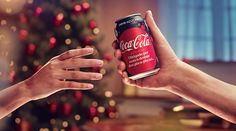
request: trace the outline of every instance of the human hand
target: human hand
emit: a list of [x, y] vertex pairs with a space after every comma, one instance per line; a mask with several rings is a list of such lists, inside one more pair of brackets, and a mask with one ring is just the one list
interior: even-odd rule
[[182, 62], [178, 59], [170, 46], [168, 42], [162, 34], [156, 24], [152, 16], [152, 12], [151, 11], [147, 11], [145, 15], [145, 17], [147, 24], [150, 29], [154, 42], [154, 46], [156, 50], [156, 54], [160, 63], [160, 70], [154, 75], [144, 78], [135, 81], [128, 78], [127, 72], [125, 71], [126, 67], [125, 63], [121, 60], [121, 52], [117, 47], [117, 41], [113, 41], [113, 48], [115, 48], [115, 54], [114, 52], [115, 57], [119, 60], [118, 70], [119, 74], [121, 74], [122, 77], [124, 82], [128, 84], [150, 89], [155, 89], [166, 88], [171, 86], [174, 80], [174, 77], [178, 77], [176, 73], [179, 69]]
[[35, 100], [46, 97], [52, 94], [61, 90], [69, 89], [76, 90], [86, 90], [91, 89], [95, 86], [92, 85], [94, 84], [71, 81], [65, 81], [65, 79], [70, 80], [99, 80], [103, 78], [102, 74], [98, 73], [86, 72], [73, 70], [66, 70], [69, 69], [77, 69], [85, 67], [99, 67], [103, 66], [103, 62], [102, 60], [92, 59], [85, 59], [81, 57], [84, 56], [89, 55], [93, 53], [93, 49], [91, 48], [84, 48], [82, 49], [78, 49], [70, 50], [60, 55], [53, 58], [47, 63], [37, 72], [31, 77], [29, 79], [25, 80], [26, 90], [28, 94], [30, 97], [30, 99]]

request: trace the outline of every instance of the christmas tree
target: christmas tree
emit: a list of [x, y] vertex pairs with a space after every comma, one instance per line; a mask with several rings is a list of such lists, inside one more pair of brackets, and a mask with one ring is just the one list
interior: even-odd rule
[[[19, 52], [18, 57], [9, 52], [9, 49], [1, 48], [1, 58], [7, 58], [4, 62], [0, 61], [2, 66], [0, 72], [0, 86], [7, 86], [7, 83], [14, 84], [27, 78], [36, 72], [45, 63], [54, 56], [70, 49], [79, 48], [83, 48], [89, 46], [95, 49], [95, 53], [87, 58], [94, 58], [103, 59], [107, 65], [111, 59], [111, 55], [106, 53], [99, 49], [98, 44], [102, 39], [95, 18], [96, 11], [92, 0], [46, 0], [38, 1], [28, 0], [23, 7], [18, 13], [11, 14], [14, 10], [10, 8], [6, 9], [5, 12], [1, 13], [1, 23], [0, 38], [4, 44], [17, 47], [12, 52]], [[78, 131], [85, 122], [90, 121], [97, 123], [102, 119], [107, 118], [114, 118], [118, 116], [115, 107], [116, 103], [112, 98], [112, 92], [102, 90], [102, 87], [106, 86], [106, 82], [104, 81], [94, 83], [95, 89], [88, 91], [61, 91], [45, 99], [30, 102], [17, 110], [8, 116], [9, 121], [7, 126], [4, 131], [13, 130], [26, 131], [35, 130], [46, 131], [51, 130], [56, 131], [63, 130]], [[95, 67], [83, 70], [103, 73], [106, 78], [112, 71], [106, 64], [104, 68]], [[11, 41], [11, 37], [18, 38], [16, 41]], [[7, 37], [6, 29], [10, 33], [9, 37]]]

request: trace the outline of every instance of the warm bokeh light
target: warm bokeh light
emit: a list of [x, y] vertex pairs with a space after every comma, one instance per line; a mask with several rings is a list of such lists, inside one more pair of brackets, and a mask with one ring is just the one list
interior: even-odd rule
[[21, 11], [23, 7], [26, 2], [26, 0], [0, 0], [0, 12], [8, 14], [15, 14]]
[[178, 112], [183, 110], [184, 108], [184, 106], [180, 105], [179, 106], [175, 106], [173, 109], [174, 112]]

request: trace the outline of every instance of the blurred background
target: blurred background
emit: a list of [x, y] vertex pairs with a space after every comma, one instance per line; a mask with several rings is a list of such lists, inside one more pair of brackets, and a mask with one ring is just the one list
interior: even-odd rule
[[103, 130], [131, 131], [134, 130], [146, 131], [147, 130], [180, 131], [184, 130], [189, 131], [208, 131], [235, 130], [236, 126], [179, 97], [166, 91], [157, 91], [145, 90], [123, 84], [116, 70], [117, 62], [113, 57], [113, 51], [111, 44], [115, 40], [114, 29], [116, 20], [127, 15], [139, 12], [144, 15], [146, 10], [152, 10], [155, 19], [162, 32], [165, 36], [180, 59], [220, 79], [236, 85], [236, 0], [230, 0], [136, 0], [134, 1], [122, 0], [117, 1], [105, 0], [0, 0], [0, 90], [27, 78], [40, 68], [44, 63], [54, 56], [69, 49], [80, 48], [88, 46], [93, 47], [97, 52], [88, 58], [97, 58], [102, 59], [106, 62], [104, 68], [99, 68], [95, 67], [88, 69], [83, 69], [103, 73], [105, 76], [101, 82], [96, 83], [97, 88], [91, 91], [63, 91], [42, 100], [31, 102], [22, 107], [5, 118], [0, 121], [0, 130], [7, 131], [15, 130], [26, 131], [35, 130], [46, 131], [51, 130], [56, 131]]

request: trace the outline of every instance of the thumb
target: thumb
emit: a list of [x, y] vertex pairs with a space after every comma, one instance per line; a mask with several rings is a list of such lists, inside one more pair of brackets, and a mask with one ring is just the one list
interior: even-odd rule
[[177, 59], [177, 58], [174, 52], [170, 46], [168, 42], [160, 31], [160, 30], [156, 24], [153, 18], [152, 13], [150, 10], [148, 10], [145, 15], [145, 17], [147, 24], [150, 29], [154, 42], [154, 46], [156, 50], [156, 54], [159, 60], [161, 65], [168, 64], [167, 61], [170, 60]]

